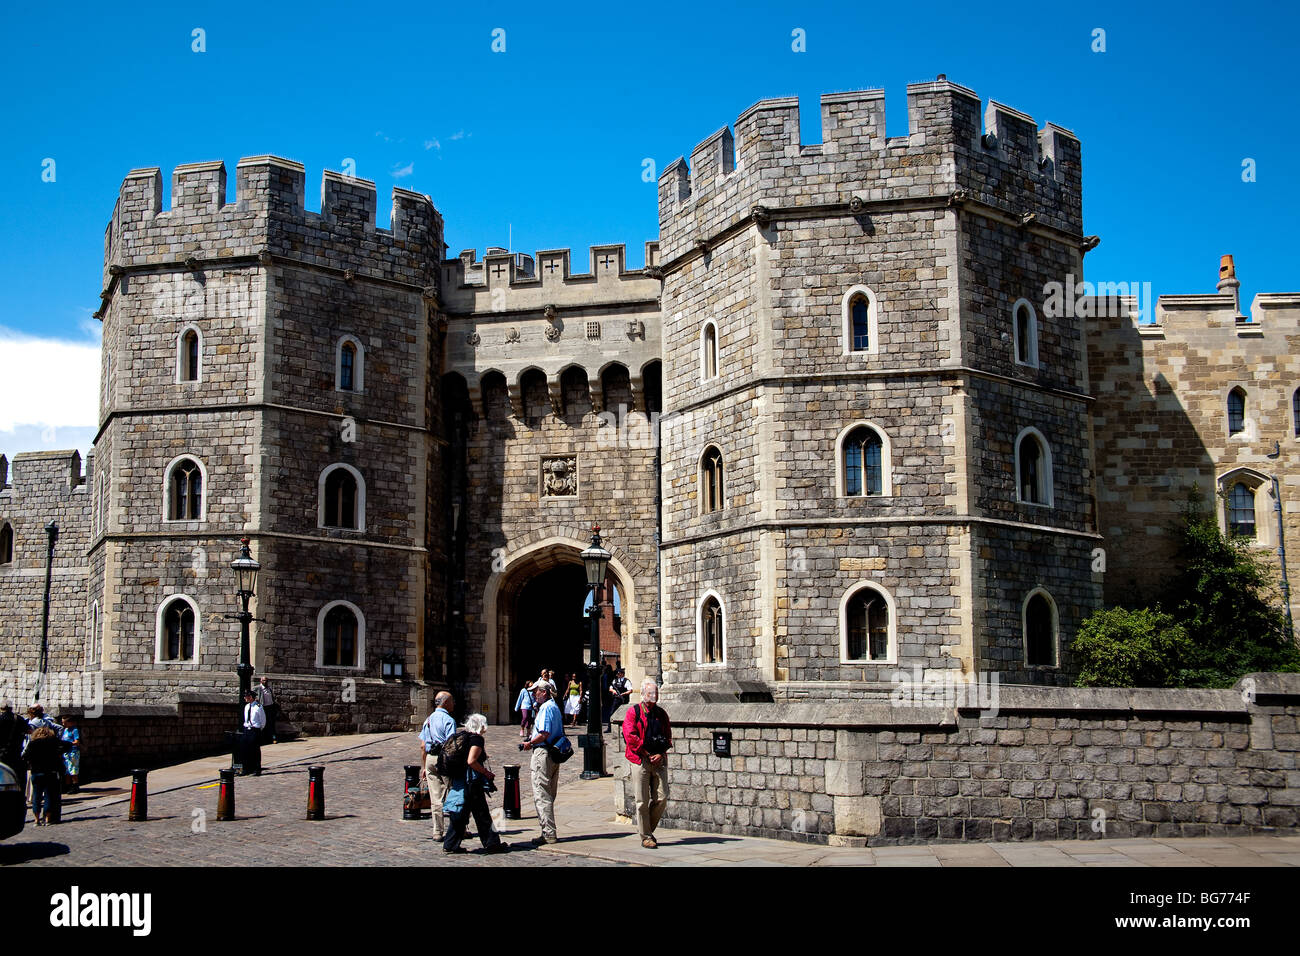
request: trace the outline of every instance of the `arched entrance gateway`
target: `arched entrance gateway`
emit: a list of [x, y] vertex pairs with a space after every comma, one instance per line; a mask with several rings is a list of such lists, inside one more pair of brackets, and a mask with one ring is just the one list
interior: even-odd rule
[[[525, 680], [535, 680], [543, 667], [554, 669], [560, 690], [570, 671], [585, 675], [590, 643], [589, 621], [583, 611], [588, 591], [580, 553], [589, 543], [565, 537], [552, 537], [529, 546], [512, 555], [502, 571], [491, 574], [485, 587], [483, 604], [486, 628], [485, 668], [481, 685], [488, 718], [496, 724], [511, 720], [514, 701]], [[635, 684], [642, 678], [633, 650], [637, 645], [637, 603], [631, 575], [615, 553], [609, 564], [608, 580], [616, 591], [620, 614], [620, 660]]]

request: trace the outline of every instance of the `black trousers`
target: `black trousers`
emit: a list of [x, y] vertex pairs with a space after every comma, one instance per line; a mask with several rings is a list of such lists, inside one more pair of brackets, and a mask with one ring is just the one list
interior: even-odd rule
[[448, 826], [444, 837], [443, 848], [447, 851], [453, 851], [459, 848], [464, 837], [469, 819], [472, 813], [479, 838], [484, 848], [491, 848], [501, 843], [500, 835], [495, 832], [485, 794], [478, 785], [468, 785], [465, 791], [464, 805], [461, 810], [447, 814]]
[[261, 743], [273, 743], [275, 739], [275, 731], [279, 708], [277, 704], [272, 704], [264, 708], [265, 712], [266, 724], [261, 733]]
[[261, 773], [260, 731], [253, 729], [245, 729], [239, 737], [240, 759], [244, 774]]

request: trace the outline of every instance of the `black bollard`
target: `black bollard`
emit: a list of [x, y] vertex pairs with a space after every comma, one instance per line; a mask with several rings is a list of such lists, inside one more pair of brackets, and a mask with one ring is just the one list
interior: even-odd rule
[[232, 768], [219, 769], [220, 779], [220, 785], [216, 820], [221, 821], [235, 820], [235, 788], [234, 779], [236, 771]]
[[324, 766], [310, 766], [309, 771], [309, 785], [307, 811], [306, 820], [323, 820], [325, 816], [325, 801], [323, 781]]
[[148, 820], [148, 811], [147, 770], [138, 770], [132, 770], [132, 779], [129, 812], [128, 817], [128, 822], [143, 822]]
[[423, 819], [419, 797], [419, 783], [420, 767], [408, 764], [405, 768], [405, 781], [402, 820], [418, 820]]
[[515, 820], [521, 819], [520, 785], [520, 767], [516, 765], [504, 765], [504, 778], [503, 809], [505, 818]]

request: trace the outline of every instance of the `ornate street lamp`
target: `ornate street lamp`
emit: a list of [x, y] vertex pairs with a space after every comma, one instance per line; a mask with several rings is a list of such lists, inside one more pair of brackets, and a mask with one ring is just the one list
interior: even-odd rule
[[239, 587], [237, 595], [243, 606], [236, 616], [241, 625], [241, 643], [239, 663], [237, 669], [240, 684], [239, 711], [242, 715], [243, 697], [250, 691], [253, 668], [249, 660], [250, 654], [250, 624], [253, 618], [249, 610], [249, 603], [255, 592], [256, 579], [261, 565], [252, 558], [249, 546], [249, 538], [245, 537], [241, 539], [241, 550], [239, 556], [231, 562], [231, 567], [236, 573]]
[[600, 682], [602, 662], [599, 631], [600, 609], [600, 589], [604, 584], [611, 554], [602, 547], [599, 524], [593, 524], [591, 545], [580, 554], [586, 570], [588, 585], [592, 595], [592, 604], [590, 616], [590, 660], [588, 664], [588, 734], [579, 742], [584, 750], [584, 769], [581, 775], [582, 779], [596, 779], [604, 775], [604, 741], [601, 729], [603, 705]]

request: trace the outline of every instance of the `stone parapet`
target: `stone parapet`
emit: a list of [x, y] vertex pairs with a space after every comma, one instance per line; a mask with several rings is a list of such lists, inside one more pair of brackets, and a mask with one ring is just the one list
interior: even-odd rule
[[[880, 845], [918, 842], [1242, 835], [1300, 829], [1300, 674], [1251, 674], [1226, 690], [1000, 686], [989, 708], [906, 707], [886, 702], [798, 704], [711, 704], [663, 701], [674, 726], [674, 747], [669, 756], [670, 799], [664, 826], [846, 845]], [[715, 732], [730, 733], [731, 756], [714, 753]], [[620, 814], [634, 813], [630, 788], [621, 787]]]

